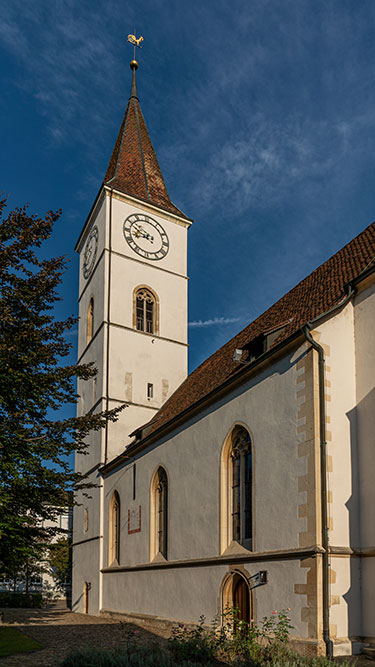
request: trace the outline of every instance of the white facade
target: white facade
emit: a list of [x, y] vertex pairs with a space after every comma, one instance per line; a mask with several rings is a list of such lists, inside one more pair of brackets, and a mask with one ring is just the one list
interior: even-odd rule
[[[308, 328], [306, 319], [294, 325], [294, 301], [280, 309], [279, 321], [273, 314], [254, 339], [243, 339], [243, 350], [257, 339], [264, 345], [209, 392], [203, 385], [210, 379], [201, 368], [203, 387], [184, 409], [186, 382], [176, 393], [182, 404], [167, 420], [160, 409], [187, 377], [187, 282], [186, 249], [189, 220], [104, 185], [76, 246], [80, 255], [79, 315], [79, 360], [96, 363], [98, 378], [79, 386], [81, 412], [110, 408], [127, 403], [117, 423], [91, 437], [87, 456], [76, 456], [76, 469], [88, 473], [88, 479], [98, 484], [88, 498], [81, 496], [74, 513], [73, 609], [93, 614], [108, 613], [195, 623], [203, 613], [208, 620], [223, 612], [226, 606], [240, 605], [242, 617], [260, 620], [275, 609], [290, 608], [294, 641], [307, 651], [321, 653], [332, 648], [335, 654], [358, 652], [365, 642], [375, 642], [375, 528], [374, 443], [375, 421], [375, 281], [364, 254], [362, 269], [353, 273], [347, 254], [321, 274], [320, 281], [301, 292], [295, 303], [304, 312], [304, 299], [310, 300], [315, 323]], [[146, 248], [152, 225], [160, 225], [169, 240], [168, 252], [157, 258], [139, 254], [124, 233], [124, 222], [135, 214], [147, 216], [139, 232]], [[154, 295], [155, 322], [150, 333], [138, 327], [135, 294], [144, 288]], [[337, 293], [329, 308], [317, 307], [341, 270]], [[231, 363], [236, 343], [228, 343], [227, 357], [218, 363]], [[352, 275], [348, 297], [341, 291]], [[240, 432], [240, 448], [235, 449], [235, 437]], [[368, 233], [361, 244], [374, 243]], [[93, 310], [93, 329], [87, 326]]]
[[[74, 549], [75, 572], [83, 565], [83, 572], [75, 578], [90, 583], [90, 607], [97, 609], [100, 604], [101, 576], [99, 572], [105, 561], [103, 540], [104, 516], [98, 509], [104, 505], [104, 491], [97, 469], [122, 452], [131, 440], [130, 434], [153, 417], [161, 406], [187, 376], [187, 231], [190, 223], [184, 219], [106, 188], [102, 193], [86, 224], [77, 249], [80, 253], [79, 315], [80, 319], [78, 358], [84, 363], [93, 362], [99, 373], [94, 380], [79, 383], [78, 391], [80, 398], [79, 411], [102, 410], [126, 405], [117, 422], [108, 424], [108, 429], [92, 434], [87, 455], [76, 455], [76, 470], [89, 474], [89, 480], [100, 485], [90, 491], [90, 498], [81, 497], [82, 503], [74, 511], [74, 542], [81, 542]], [[143, 213], [163, 227], [169, 241], [169, 248], [165, 257], [157, 260], [140, 257], [127, 243], [123, 229], [125, 219], [134, 214]], [[157, 334], [137, 330], [135, 323], [135, 291], [143, 286], [152, 291], [156, 298]], [[97, 239], [94, 264], [88, 277], [84, 276], [85, 252], [90, 235], [95, 227]], [[87, 316], [91, 299], [94, 304], [92, 337], [87, 342]], [[148, 385], [152, 385], [152, 396], [148, 395]], [[90, 561], [90, 573], [86, 568], [86, 561]], [[82, 590], [78, 596], [83, 599], [82, 584], [78, 584]]]

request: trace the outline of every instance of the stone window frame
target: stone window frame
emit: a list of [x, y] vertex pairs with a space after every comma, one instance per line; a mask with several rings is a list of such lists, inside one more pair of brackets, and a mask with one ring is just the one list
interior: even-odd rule
[[[244, 422], [236, 422], [230, 429], [224, 441], [221, 452], [220, 467], [220, 508], [219, 531], [219, 549], [220, 553], [241, 551], [245, 549], [250, 551], [254, 551], [254, 499], [255, 495], [254, 490], [254, 441], [249, 427]], [[237, 430], [241, 428], [247, 432], [249, 439], [249, 445], [251, 449], [251, 459], [252, 463], [251, 472], [251, 538], [237, 540], [233, 538], [232, 515], [232, 497], [233, 453], [233, 436]], [[241, 508], [241, 514], [244, 515], [244, 506], [242, 503]]]
[[[156, 292], [150, 286], [145, 284], [142, 284], [135, 287], [133, 291], [133, 319], [132, 323], [135, 330], [153, 336], [159, 336], [159, 325], [160, 305], [159, 298]], [[137, 329], [137, 294], [142, 291], [149, 292], [153, 299], [154, 304], [153, 321], [153, 332], [148, 332], [143, 329]]]
[[84, 532], [86, 533], [88, 532], [89, 524], [89, 520], [88, 507], [84, 508]]
[[86, 345], [88, 345], [93, 338], [94, 330], [94, 299], [91, 295], [89, 302], [87, 310], [86, 321]]
[[120, 528], [121, 514], [121, 505], [119, 493], [115, 490], [114, 490], [111, 497], [109, 505], [109, 520], [108, 543], [108, 565], [120, 565], [120, 544], [121, 532]]
[[[168, 560], [169, 548], [169, 539], [170, 533], [169, 529], [170, 521], [170, 483], [168, 471], [164, 464], [159, 464], [153, 474], [150, 487], [150, 562], [164, 561]], [[163, 529], [164, 546], [160, 550], [159, 537], [160, 493], [164, 493], [164, 502], [166, 498], [166, 505], [164, 506]], [[160, 488], [161, 483], [160, 474], [161, 470], [165, 476], [165, 485], [164, 490]]]

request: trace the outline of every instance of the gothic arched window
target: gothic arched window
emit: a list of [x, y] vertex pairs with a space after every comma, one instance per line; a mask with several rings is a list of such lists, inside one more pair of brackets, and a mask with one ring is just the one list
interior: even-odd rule
[[232, 540], [240, 542], [251, 539], [252, 535], [252, 461], [251, 442], [250, 437], [246, 429], [242, 427], [237, 427], [232, 431], [231, 464], [232, 471], [231, 480], [231, 508]]
[[94, 328], [94, 300], [91, 296], [91, 298], [89, 302], [87, 313], [86, 326], [86, 344], [88, 344], [91, 340], [93, 336]]
[[164, 468], [160, 466], [155, 473], [151, 487], [151, 560], [155, 557], [162, 557], [167, 560], [168, 554], [168, 481], [166, 472]]
[[156, 296], [151, 290], [145, 287], [140, 287], [135, 290], [134, 297], [134, 324], [136, 329], [151, 334], [158, 334], [158, 316], [157, 307], [158, 305]]
[[120, 500], [118, 492], [114, 491], [110, 502], [109, 515], [109, 564], [115, 563], [119, 563], [120, 559]]
[[252, 442], [248, 431], [244, 426], [236, 425], [227, 437], [222, 450], [221, 460], [220, 495], [221, 499], [220, 520], [220, 528], [221, 554], [234, 542], [240, 543], [247, 548], [253, 549], [252, 539], [253, 535], [252, 516], [253, 512], [252, 503], [252, 479], [253, 475], [252, 454]]

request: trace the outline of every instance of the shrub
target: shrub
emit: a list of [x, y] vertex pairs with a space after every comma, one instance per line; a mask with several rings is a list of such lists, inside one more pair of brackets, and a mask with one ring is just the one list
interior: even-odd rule
[[171, 654], [156, 643], [148, 643], [140, 646], [134, 639], [134, 642], [116, 650], [110, 650], [90, 648], [77, 650], [72, 652], [60, 663], [60, 667], [176, 667], [176, 665], [181, 665], [181, 667], [200, 667], [201, 663], [194, 662], [190, 661], [176, 662]]
[[42, 593], [30, 593], [26, 595], [25, 593], [1, 592], [0, 595], [0, 607], [4, 607], [9, 608], [9, 607], [18, 608], [41, 608], [43, 604]]
[[192, 627], [186, 626], [183, 622], [173, 626], [172, 631], [172, 637], [168, 639], [168, 647], [174, 659], [179, 665], [186, 661], [195, 661], [200, 665], [210, 665], [214, 661], [218, 646], [218, 639], [216, 635], [216, 619], [214, 622], [211, 630], [204, 627], [205, 617], [201, 616], [199, 624]]

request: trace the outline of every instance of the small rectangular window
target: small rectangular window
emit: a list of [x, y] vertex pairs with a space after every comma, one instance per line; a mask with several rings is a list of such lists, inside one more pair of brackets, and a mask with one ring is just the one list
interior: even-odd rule
[[147, 385], [147, 398], [149, 399], [153, 398], [153, 384], [149, 383]]

